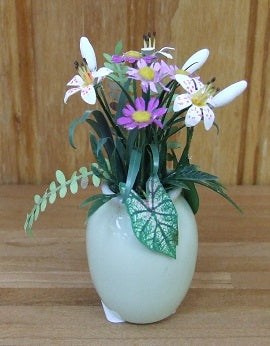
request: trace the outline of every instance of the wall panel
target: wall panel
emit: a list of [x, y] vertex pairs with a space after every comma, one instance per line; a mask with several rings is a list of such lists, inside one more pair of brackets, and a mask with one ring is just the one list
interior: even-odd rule
[[73, 61], [80, 58], [79, 39], [82, 35], [88, 36], [95, 48], [99, 65], [103, 64], [103, 52], [112, 53], [115, 43], [122, 38], [126, 49], [140, 49], [142, 33], [153, 30], [157, 31], [158, 47], [171, 46], [176, 48], [175, 59], [180, 65], [196, 50], [206, 47], [210, 49], [210, 57], [200, 73], [204, 82], [216, 76], [218, 86], [223, 88], [237, 80], [245, 78], [249, 81], [249, 89], [238, 100], [223, 108], [216, 109], [216, 118], [220, 128], [218, 136], [214, 128], [207, 132], [200, 126], [196, 127], [191, 159], [202, 168], [220, 176], [224, 184], [270, 184], [270, 170], [269, 139], [270, 133], [269, 74], [269, 0], [263, 0], [132, 0], [0, 0], [0, 42], [1, 52], [0, 75], [1, 84], [0, 91], [0, 183], [45, 183], [53, 179], [55, 170], [59, 168], [69, 175], [78, 167], [92, 160], [89, 149], [87, 128], [78, 128], [75, 134], [77, 148], [75, 152], [69, 145], [67, 136], [69, 124], [75, 117], [79, 117], [88, 106], [81, 101], [79, 95], [73, 96], [65, 106], [62, 100], [66, 89], [65, 83], [74, 75]]

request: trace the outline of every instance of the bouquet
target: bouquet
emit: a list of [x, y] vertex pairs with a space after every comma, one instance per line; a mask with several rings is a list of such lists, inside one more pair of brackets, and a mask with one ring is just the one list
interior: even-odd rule
[[[193, 54], [181, 67], [168, 62], [173, 59], [173, 47], [156, 48], [156, 35], [149, 33], [143, 37], [143, 48], [139, 51], [131, 50], [123, 53], [123, 41], [118, 41], [113, 55], [103, 54], [106, 61], [98, 70], [94, 49], [86, 37], [80, 38], [81, 61], [75, 61], [76, 74], [68, 83], [69, 88], [64, 97], [65, 104], [70, 96], [76, 93], [80, 93], [82, 100], [91, 106], [82, 116], [71, 123], [69, 130], [69, 142], [74, 149], [74, 131], [78, 124], [83, 123], [90, 127], [90, 145], [95, 161], [76, 170], [68, 180], [60, 169], [56, 171], [56, 178], [49, 186], [43, 195], [34, 195], [34, 206], [26, 218], [24, 229], [30, 236], [33, 223], [46, 208], [48, 202], [53, 204], [58, 196], [64, 198], [69, 190], [73, 194], [78, 193], [79, 187], [86, 188], [91, 180], [95, 187], [107, 185], [106, 193], [97, 193], [83, 202], [81, 206], [88, 206], [88, 218], [105, 203], [113, 198], [120, 196], [127, 209], [135, 236], [148, 248], [175, 258], [175, 249], [178, 242], [177, 213], [169, 194], [172, 189], [181, 189], [194, 214], [199, 210], [199, 200], [196, 185], [201, 185], [218, 193], [239, 209], [228, 195], [223, 185], [219, 182], [218, 177], [203, 171], [196, 165], [190, 162], [189, 151], [196, 126], [203, 126], [207, 132], [214, 126], [218, 131], [218, 126], [215, 120], [215, 108], [224, 106], [242, 93], [248, 85], [244, 80], [237, 82], [220, 91], [215, 87], [213, 78], [205, 84], [195, 72], [207, 61], [209, 53], [208, 49], [203, 49]], [[184, 142], [179, 141], [179, 134], [182, 130], [185, 134]]]

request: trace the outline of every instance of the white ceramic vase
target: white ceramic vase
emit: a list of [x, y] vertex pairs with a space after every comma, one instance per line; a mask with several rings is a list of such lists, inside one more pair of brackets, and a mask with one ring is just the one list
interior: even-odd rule
[[[112, 321], [124, 321], [141, 324], [155, 322], [163, 319], [174, 313], [186, 295], [194, 273], [196, 263], [198, 246], [198, 237], [196, 221], [193, 212], [179, 190], [172, 193], [171, 197], [178, 213], [179, 243], [176, 252], [176, 259], [151, 251], [139, 242], [133, 233], [129, 216], [124, 205], [119, 198], [115, 198], [100, 207], [89, 219], [87, 225], [86, 242], [87, 254], [90, 272], [95, 288], [103, 303], [107, 318]], [[112, 314], [112, 320], [107, 314], [108, 312]]]

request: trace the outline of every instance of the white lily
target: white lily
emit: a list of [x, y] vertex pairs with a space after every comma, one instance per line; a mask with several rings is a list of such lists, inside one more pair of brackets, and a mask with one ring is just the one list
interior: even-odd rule
[[84, 63], [80, 64], [76, 61], [75, 66], [78, 72], [67, 84], [69, 86], [74, 86], [65, 93], [64, 100], [65, 104], [69, 97], [74, 94], [80, 91], [82, 99], [89, 104], [96, 104], [96, 93], [94, 85], [98, 83], [106, 76], [113, 72], [113, 71], [107, 68], [103, 67], [97, 70], [96, 58], [94, 50], [88, 39], [85, 37], [80, 38], [80, 47], [81, 53]]
[[174, 102], [173, 109], [176, 113], [188, 107], [190, 107], [187, 112], [185, 119], [185, 123], [187, 127], [192, 127], [198, 124], [202, 119], [204, 122], [204, 126], [206, 130], [210, 129], [214, 123], [215, 115], [212, 109], [214, 107], [220, 107], [230, 102], [244, 91], [247, 86], [247, 81], [241, 81], [231, 85], [216, 95], [215, 94], [217, 90], [213, 85], [213, 81], [205, 85], [197, 79], [180, 74], [175, 76], [178, 83], [189, 93], [182, 94], [177, 96]]
[[209, 102], [213, 107], [221, 107], [231, 102], [237, 97], [245, 90], [247, 86], [247, 82], [245, 80], [241, 80], [227, 87], [214, 96]]
[[140, 49], [142, 54], [147, 56], [151, 55], [156, 56], [163, 56], [169, 59], [173, 59], [173, 56], [169, 53], [167, 52], [170, 50], [175, 50], [175, 48], [171, 47], [164, 47], [157, 51], [155, 49], [156, 44], [156, 40], [155, 38], [156, 34], [154, 32], [152, 38], [150, 33], [146, 34], [148, 35], [144, 35], [144, 47]]
[[202, 49], [193, 54], [184, 64], [181, 69], [184, 71], [188, 72], [188, 74], [192, 74], [193, 73], [201, 67], [206, 61], [209, 55], [209, 50], [205, 48], [206, 49]]

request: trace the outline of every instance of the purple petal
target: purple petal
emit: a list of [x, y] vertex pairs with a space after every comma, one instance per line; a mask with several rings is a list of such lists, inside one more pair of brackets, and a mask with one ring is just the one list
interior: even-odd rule
[[124, 57], [117, 55], [113, 55], [112, 58], [112, 62], [117, 63], [121, 63], [125, 61]]
[[161, 117], [162, 116], [166, 113], [167, 109], [168, 108], [162, 107], [160, 108], [158, 108], [152, 112], [153, 116], [157, 117]]
[[156, 119], [153, 121], [158, 127], [163, 128], [163, 125], [160, 120]]
[[144, 112], [145, 108], [145, 102], [143, 98], [141, 97], [137, 98], [136, 97], [135, 104], [137, 110], [143, 110]]
[[159, 103], [159, 100], [157, 98], [153, 97], [152, 97], [149, 102], [147, 108], [148, 111], [151, 112], [158, 107]]

